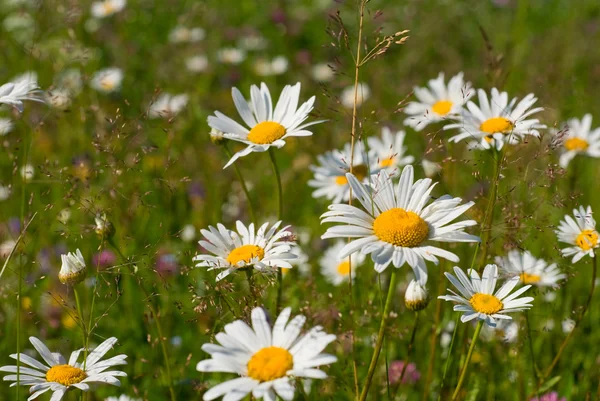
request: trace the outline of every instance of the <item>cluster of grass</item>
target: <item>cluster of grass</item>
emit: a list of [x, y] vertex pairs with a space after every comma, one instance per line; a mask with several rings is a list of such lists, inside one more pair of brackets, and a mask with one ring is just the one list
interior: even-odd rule
[[[178, 400], [198, 400], [207, 388], [231, 376], [196, 372], [195, 364], [209, 356], [199, 348], [234, 319], [247, 319], [257, 293], [266, 309], [275, 314], [275, 276], [256, 276], [256, 292], [249, 292], [243, 273], [215, 283], [216, 273], [195, 267], [192, 258], [200, 251], [198, 230], [221, 222], [231, 228], [238, 219], [249, 223], [248, 205], [233, 168], [221, 169], [228, 159], [224, 147], [211, 142], [206, 117], [216, 109], [233, 116], [232, 85], [247, 93], [250, 85], [265, 81], [275, 94], [285, 85], [302, 82], [301, 100], [317, 96], [313, 118], [329, 120], [314, 127], [312, 137], [291, 139], [277, 154], [284, 194], [283, 220], [297, 235], [308, 260], [310, 275], [293, 269], [283, 277], [283, 303], [308, 317], [307, 328], [318, 324], [338, 338], [327, 351], [338, 356], [338, 362], [325, 369], [330, 377], [313, 384], [307, 400], [354, 399], [352, 337], [360, 385], [364, 382], [381, 316], [390, 272], [377, 275], [369, 258], [359, 269], [353, 288], [353, 310], [346, 285], [332, 287], [320, 274], [319, 259], [331, 242], [319, 239], [325, 230], [318, 219], [330, 203], [312, 197], [307, 182], [317, 155], [349, 143], [353, 113], [340, 102], [343, 89], [354, 84], [354, 55], [359, 27], [356, 2], [223, 0], [219, 2], [130, 0], [122, 13], [91, 23], [88, 2], [50, 0], [0, 3], [0, 84], [23, 72], [36, 71], [41, 88], [51, 93], [61, 73], [74, 68], [82, 72], [84, 87], [65, 110], [30, 103], [22, 115], [5, 108], [0, 116], [14, 119], [15, 129], [1, 139], [0, 184], [11, 189], [0, 210], [0, 242], [16, 240], [25, 224], [35, 215], [0, 281], [0, 365], [10, 364], [9, 355], [28, 348], [28, 336], [42, 337], [51, 348], [65, 352], [82, 347], [81, 333], [91, 327], [90, 340], [94, 345], [111, 336], [119, 338], [118, 351], [129, 357], [122, 389], [102, 387], [86, 396], [88, 401], [124, 394], [150, 401], [169, 400], [171, 385]], [[376, 38], [409, 28], [410, 39], [360, 68], [360, 81], [368, 84], [372, 94], [357, 111], [359, 138], [378, 135], [383, 126], [402, 129], [402, 110], [415, 85], [421, 86], [442, 71], [449, 77], [461, 71], [476, 88], [498, 87], [519, 98], [533, 91], [545, 109], [539, 118], [550, 127], [558, 127], [564, 120], [590, 113], [600, 120], [599, 75], [600, 4], [594, 0], [370, 1], [366, 9], [363, 38], [366, 47], [374, 46]], [[578, 204], [600, 209], [597, 159], [579, 157], [563, 171], [549, 132], [540, 139], [534, 138], [506, 150], [487, 248], [488, 262], [516, 247], [560, 265], [568, 277], [550, 302], [546, 291], [532, 290], [535, 299], [527, 326], [524, 314], [513, 315], [520, 331], [516, 342], [506, 343], [500, 337], [478, 342], [461, 400], [527, 400], [536, 388], [538, 372], [549, 366], [565, 336], [560, 322], [578, 315], [589, 294], [591, 257], [574, 264], [561, 256], [554, 228]], [[404, 306], [403, 293], [413, 274], [407, 265], [402, 270], [370, 399], [408, 400], [451, 399], [474, 327], [463, 323], [454, 333], [448, 326], [457, 320], [450, 304], [435, 301], [448, 284], [442, 273], [452, 266], [446, 262], [430, 267], [429, 291], [434, 299], [418, 318]], [[434, 197], [447, 193], [477, 202], [466, 216], [483, 222], [495, 166], [490, 152], [469, 151], [463, 143], [449, 145], [441, 123], [418, 133], [407, 128], [406, 145], [421, 178], [420, 162], [425, 157], [442, 165]], [[600, 399], [600, 316], [597, 297], [541, 392], [555, 390], [570, 401]], [[277, 183], [267, 155], [255, 153], [236, 161], [249, 186], [258, 221], [277, 220]], [[73, 289], [59, 283], [60, 254], [80, 248], [91, 270], [88, 279], [78, 287], [84, 316], [77, 313]], [[161, 92], [189, 94], [188, 105], [173, 118], [148, 119], [147, 110]], [[122, 90], [109, 94], [99, 93], [85, 84], [97, 70], [115, 65], [123, 70]], [[245, 60], [236, 65], [219, 62], [218, 52], [250, 37], [263, 38], [264, 48], [248, 51]], [[420, 379], [389, 387], [385, 369], [395, 360], [409, 360], [421, 372]], [[170, 43], [169, 32], [178, 25], [205, 29], [205, 39], [192, 43]], [[258, 76], [256, 61], [283, 55], [290, 63], [284, 74]], [[94, 218], [104, 212], [116, 230], [111, 240], [96, 234]], [[449, 244], [465, 269], [470, 265], [475, 245]], [[336, 72], [329, 83], [315, 80], [312, 68], [325, 62]], [[186, 68], [187, 58], [205, 54], [209, 65], [196, 74]], [[183, 241], [181, 231], [190, 223], [196, 230], [194, 241]], [[35, 168], [32, 180], [24, 180], [19, 170], [27, 163]], [[15, 389], [0, 385], [0, 399], [15, 399]], [[106, 263], [93, 262], [102, 251], [115, 257]], [[455, 333], [452, 350], [439, 342]], [[64, 399], [80, 399], [74, 391]]]

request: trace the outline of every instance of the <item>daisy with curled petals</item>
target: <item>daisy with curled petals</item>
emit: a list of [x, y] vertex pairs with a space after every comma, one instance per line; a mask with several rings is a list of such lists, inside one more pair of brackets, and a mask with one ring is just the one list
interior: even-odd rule
[[43, 363], [25, 354], [16, 354], [10, 355], [11, 358], [20, 360], [21, 366], [19, 367], [13, 365], [0, 367], [0, 371], [14, 373], [4, 377], [3, 381], [14, 381], [11, 386], [19, 385], [31, 386], [28, 401], [36, 399], [40, 395], [50, 390], [53, 394], [50, 401], [60, 401], [68, 390], [77, 389], [84, 391], [90, 391], [90, 384], [103, 383], [120, 386], [120, 382], [116, 377], [128, 376], [123, 371], [106, 371], [109, 367], [126, 364], [127, 355], [120, 355], [104, 360], [100, 360], [114, 345], [118, 340], [112, 336], [89, 353], [85, 362], [77, 362], [83, 349], [74, 351], [67, 362], [61, 354], [52, 352], [38, 339], [30, 336], [30, 342], [46, 363]]
[[334, 245], [326, 250], [323, 256], [320, 260], [321, 272], [329, 282], [335, 286], [338, 286], [349, 279], [354, 280], [357, 268], [364, 263], [365, 255], [357, 252], [351, 255], [351, 264], [348, 257], [344, 258], [339, 257], [340, 252], [347, 243], [339, 239]]
[[520, 281], [518, 276], [510, 279], [495, 292], [498, 275], [498, 266], [489, 263], [485, 268], [481, 278], [475, 270], [470, 269], [468, 277], [458, 266], [454, 267], [455, 276], [447, 272], [445, 274], [448, 279], [456, 288], [460, 294], [450, 290], [452, 295], [438, 296], [439, 299], [455, 302], [454, 311], [464, 312], [461, 318], [462, 323], [477, 319], [484, 322], [489, 326], [496, 327], [496, 319], [513, 319], [506, 314], [526, 310], [531, 308], [532, 297], [517, 298], [532, 286], [529, 284], [510, 294]]
[[398, 186], [393, 184], [387, 172], [383, 171], [376, 177], [372, 188], [362, 184], [351, 174], [346, 175], [355, 196], [362, 205], [364, 210], [346, 204], [334, 204], [329, 206], [329, 211], [321, 215], [322, 223], [330, 222], [342, 224], [328, 229], [322, 238], [356, 238], [340, 251], [339, 257], [343, 258], [357, 251], [371, 255], [376, 272], [382, 273], [392, 262], [397, 269], [407, 263], [412, 267], [417, 281], [423, 286], [427, 281], [426, 260], [438, 264], [438, 256], [454, 262], [460, 260], [455, 254], [432, 245], [429, 241], [452, 242], [480, 242], [479, 237], [464, 232], [464, 228], [478, 224], [472, 219], [449, 224], [475, 204], [471, 202], [461, 205], [462, 199], [446, 195], [436, 199], [432, 203], [430, 194], [435, 185], [429, 178], [414, 181], [413, 167], [409, 165], [403, 169]]
[[540, 287], [556, 287], [559, 281], [566, 278], [566, 274], [562, 274], [556, 263], [548, 265], [546, 261], [536, 258], [528, 251], [521, 252], [515, 249], [509, 252], [507, 256], [503, 257], [496, 257], [496, 262], [500, 269], [506, 276], [511, 277], [517, 276], [523, 284], [531, 284]]
[[215, 227], [209, 226], [209, 230], [200, 230], [205, 239], [198, 242], [203, 247], [214, 255], [203, 254], [195, 256], [193, 260], [197, 262], [196, 267], [207, 267], [211, 270], [219, 269], [224, 270], [216, 276], [216, 280], [219, 281], [238, 269], [247, 267], [266, 272], [274, 272], [279, 268], [293, 268], [290, 262], [297, 258], [291, 248], [295, 243], [287, 226], [279, 230], [281, 220], [269, 227], [269, 223], [265, 223], [256, 232], [253, 222], [247, 228], [242, 222], [236, 221], [237, 232], [226, 229], [221, 223]]
[[539, 119], [527, 119], [532, 115], [544, 109], [541, 107], [531, 108], [538, 99], [530, 93], [517, 104], [517, 97], [508, 102], [508, 94], [493, 88], [491, 92], [491, 99], [489, 99], [485, 91], [480, 89], [478, 91], [479, 107], [472, 101], [467, 102], [467, 110], [463, 110], [458, 122], [446, 125], [443, 129], [459, 129], [460, 133], [450, 138], [450, 142], [458, 142], [465, 139], [471, 139], [470, 147], [481, 149], [502, 149], [505, 143], [515, 144], [528, 135], [539, 137], [539, 130], [547, 127], [539, 123]]
[[295, 387], [294, 382], [296, 378], [323, 379], [328, 376], [317, 367], [337, 362], [337, 357], [322, 352], [328, 344], [335, 340], [337, 336], [324, 333], [321, 326], [316, 326], [304, 335], [300, 334], [306, 318], [300, 314], [289, 321], [291, 309], [286, 307], [280, 314], [272, 329], [263, 308], [254, 308], [251, 315], [252, 327], [240, 320], [226, 325], [223, 332], [217, 334], [216, 339], [220, 344], [204, 344], [201, 349], [210, 354], [211, 358], [198, 363], [196, 369], [201, 372], [223, 372], [239, 374], [240, 377], [218, 384], [207, 391], [202, 400], [209, 401], [223, 396], [225, 401], [239, 401], [251, 393], [254, 398], [269, 401], [276, 401], [277, 396], [286, 401], [294, 400]]
[[[350, 189], [346, 175], [350, 170], [351, 148], [351, 144], [347, 143], [341, 151], [337, 150], [330, 151], [316, 157], [319, 162], [318, 166], [312, 165], [308, 167], [314, 172], [314, 178], [307, 182], [310, 187], [316, 188], [311, 195], [315, 198], [324, 197], [336, 203], [349, 201]], [[380, 170], [377, 158], [374, 153], [369, 154], [365, 149], [361, 141], [355, 144], [352, 173], [359, 181], [368, 184], [370, 175], [376, 174]]]
[[311, 136], [312, 132], [306, 130], [309, 126], [323, 122], [323, 120], [304, 123], [312, 110], [315, 99], [315, 95], [298, 107], [301, 83], [285, 86], [275, 107], [268, 88], [262, 82], [260, 87], [251, 85], [251, 100], [248, 102], [237, 88], [232, 88], [232, 95], [234, 103], [247, 128], [220, 112], [215, 110], [215, 116], [208, 116], [208, 123], [211, 127], [224, 132], [226, 138], [246, 144], [246, 148], [234, 154], [224, 168], [228, 167], [239, 158], [254, 152], [265, 152], [272, 146], [279, 148], [284, 147], [286, 138], [296, 136]]
[[385, 169], [392, 175], [398, 172], [398, 168], [414, 162], [414, 157], [406, 154], [406, 148], [404, 145], [404, 140], [406, 135], [405, 131], [401, 130], [393, 134], [388, 127], [382, 127], [381, 138], [372, 136], [367, 139], [370, 150], [376, 155], [378, 166], [380, 168]]
[[11, 82], [4, 84], [0, 86], [0, 106], [4, 104], [15, 107], [19, 112], [23, 112], [24, 108], [23, 101], [27, 100], [45, 103], [41, 96], [43, 93], [39, 87], [37, 81], [37, 77], [35, 73], [26, 73], [16, 78]]
[[581, 205], [578, 209], [574, 209], [573, 214], [574, 218], [567, 214], [564, 219], [560, 224], [556, 232], [559, 241], [572, 245], [574, 245], [561, 250], [564, 257], [568, 257], [573, 256], [572, 263], [576, 263], [585, 256], [588, 255], [593, 258], [595, 256], [594, 249], [599, 247], [599, 235], [595, 228], [596, 223], [592, 215], [592, 210], [589, 205], [585, 210]]
[[591, 130], [592, 118], [591, 114], [587, 114], [580, 120], [576, 118], [568, 120], [565, 129], [559, 131], [555, 134], [564, 148], [559, 160], [559, 164], [562, 168], [566, 168], [571, 160], [578, 155], [585, 155], [596, 158], [600, 158], [600, 128]]
[[464, 82], [463, 77], [463, 73], [461, 72], [450, 79], [447, 85], [445, 84], [444, 73], [440, 73], [436, 79], [429, 80], [428, 87], [420, 88], [414, 86], [414, 94], [418, 101], [414, 102], [410, 102], [403, 111], [411, 117], [405, 119], [404, 124], [411, 127], [417, 131], [421, 131], [429, 124], [450, 118], [457, 117], [461, 112], [465, 103], [475, 94], [469, 82]]

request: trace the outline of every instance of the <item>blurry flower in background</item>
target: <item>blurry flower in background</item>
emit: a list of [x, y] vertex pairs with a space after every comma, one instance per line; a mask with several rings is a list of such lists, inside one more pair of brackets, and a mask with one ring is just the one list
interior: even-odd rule
[[266, 39], [258, 34], [248, 34], [250, 35], [245, 35], [240, 38], [238, 42], [239, 47], [245, 50], [249, 51], [253, 51], [262, 50], [266, 48], [268, 43]]
[[11, 193], [11, 187], [9, 186], [5, 186], [0, 184], [0, 201], [4, 201], [8, 199], [10, 197]]
[[109, 93], [114, 92], [120, 90], [123, 78], [123, 73], [121, 69], [116, 67], [111, 67], [99, 71], [95, 73], [90, 82], [90, 86], [97, 91], [105, 93]]
[[10, 132], [14, 129], [14, 124], [11, 119], [4, 118], [0, 118], [0, 136], [4, 136]]
[[503, 320], [499, 319], [497, 322], [496, 327], [492, 327], [485, 325], [481, 332], [481, 336], [484, 341], [491, 341], [497, 338], [501, 338], [504, 343], [514, 343], [517, 341], [519, 332], [519, 325], [513, 320]]
[[17, 42], [22, 43], [31, 41], [33, 39], [35, 31], [35, 22], [32, 16], [26, 12], [13, 12], [4, 18], [2, 24], [5, 31], [11, 34], [11, 35]]
[[33, 178], [35, 174], [35, 170], [33, 166], [29, 164], [25, 164], [27, 165], [21, 167], [20, 172], [21, 175], [25, 181], [31, 181]]
[[16, 241], [11, 239], [9, 239], [0, 244], [0, 257], [4, 259], [8, 257], [13, 249], [16, 245]]
[[591, 114], [586, 114], [581, 120], [574, 118], [567, 121], [566, 127], [554, 134], [564, 147], [560, 156], [559, 164], [562, 168], [566, 168], [572, 159], [578, 155], [584, 155], [596, 158], [600, 158], [600, 128], [591, 130], [592, 118]]
[[[352, 109], [354, 104], [355, 91], [354, 84], [345, 88], [342, 92], [340, 97], [340, 101], [343, 106], [347, 108]], [[358, 108], [363, 104], [363, 102], [369, 99], [371, 95], [371, 91], [368, 85], [363, 82], [358, 82], [357, 102], [356, 102]]]
[[113, 224], [108, 219], [106, 213], [98, 213], [95, 217], [95, 230], [96, 234], [103, 238], [108, 239], [114, 235], [115, 231]]
[[168, 93], [163, 93], [149, 106], [149, 118], [170, 118], [180, 113], [186, 106], [189, 98], [187, 94], [172, 95]]
[[238, 113], [248, 128], [243, 126], [219, 111], [215, 111], [214, 115], [208, 117], [208, 125], [225, 133], [225, 138], [246, 144], [246, 148], [235, 153], [224, 167], [228, 167], [239, 158], [254, 152], [265, 152], [272, 146], [280, 148], [286, 144], [285, 139], [292, 137], [312, 136], [312, 132], [306, 129], [310, 126], [323, 122], [323, 120], [312, 121], [305, 124], [314, 106], [315, 96], [313, 96], [298, 108], [301, 84], [286, 85], [283, 89], [275, 107], [269, 90], [265, 83], [261, 83], [260, 88], [254, 84], [250, 87], [251, 100], [247, 101], [237, 88], [232, 88], [232, 98]]
[[163, 275], [174, 275], [178, 273], [179, 266], [177, 260], [177, 256], [174, 254], [166, 250], [159, 250], [156, 256], [155, 268], [157, 272]]
[[110, 249], [104, 249], [97, 253], [92, 256], [92, 265], [97, 268], [102, 269], [113, 266], [117, 263], [117, 257]]
[[391, 130], [387, 127], [383, 127], [381, 131], [381, 137], [373, 136], [367, 138], [369, 149], [373, 151], [377, 159], [380, 168], [387, 170], [390, 175], [394, 175], [400, 173], [398, 168], [414, 162], [414, 157], [409, 155], [405, 155], [407, 149], [404, 144], [404, 140], [406, 135], [405, 131], [401, 130], [393, 134]]
[[15, 107], [19, 112], [23, 112], [24, 106], [22, 101], [27, 100], [43, 103], [42, 94], [37, 82], [37, 75], [33, 72], [28, 72], [13, 79], [13, 81], [0, 86], [0, 106], [4, 104]]
[[194, 28], [190, 28], [183, 26], [179, 25], [174, 28], [169, 34], [169, 41], [172, 43], [183, 43], [196, 42], [201, 40], [205, 38], [205, 30], [199, 27]]
[[186, 59], [185, 63], [187, 70], [194, 73], [198, 73], [206, 71], [208, 64], [208, 58], [204, 55], [196, 55]]
[[126, 395], [122, 395], [118, 397], [109, 397], [104, 400], [106, 401], [142, 401], [142, 399], [136, 398], [132, 398]]
[[540, 398], [535, 397], [531, 399], [529, 400], [531, 401], [566, 401], [568, 400], [564, 397], [563, 397], [559, 399], [559, 396], [557, 392], [553, 392], [542, 395]]
[[327, 64], [323, 63], [315, 64], [311, 69], [311, 74], [314, 80], [321, 82], [330, 82], [334, 78], [335, 74], [333, 70]]
[[104, 0], [102, 1], [93, 2], [91, 8], [91, 13], [94, 18], [104, 18], [110, 16], [119, 12], [123, 10], [126, 4], [126, 0]]
[[87, 267], [81, 251], [77, 249], [75, 254], [70, 252], [61, 256], [62, 265], [58, 276], [60, 281], [66, 285], [73, 286], [84, 280], [87, 274]]
[[60, 110], [64, 110], [68, 109], [71, 105], [72, 101], [71, 94], [70, 90], [63, 88], [58, 88], [49, 90], [45, 94], [45, 101], [53, 108]]
[[[391, 361], [389, 368], [389, 378], [390, 384], [395, 385], [399, 384], [401, 376], [402, 375], [402, 384], [414, 384], [420, 379], [421, 375], [414, 363], [410, 363], [405, 367], [406, 361]], [[402, 373], [404, 369], [404, 373]]]
[[526, 119], [531, 115], [542, 111], [543, 107], [531, 108], [538, 99], [532, 94], [526, 95], [517, 105], [517, 98], [514, 98], [509, 102], [507, 93], [493, 88], [489, 100], [487, 93], [481, 89], [477, 90], [479, 106], [472, 101], [467, 102], [467, 109], [463, 111], [457, 122], [445, 125], [443, 129], [458, 129], [460, 133], [450, 138], [450, 142], [459, 142], [463, 140], [470, 140], [469, 146], [481, 150], [494, 149], [501, 150], [506, 142], [512, 145], [518, 143], [527, 136], [539, 137], [539, 129], [545, 129], [545, 125], [539, 123], [539, 119]]
[[425, 159], [423, 159], [421, 163], [424, 173], [426, 177], [430, 178], [436, 175], [442, 170], [442, 166], [438, 163]]
[[62, 72], [59, 76], [57, 80], [57, 86], [64, 89], [68, 89], [72, 96], [76, 96], [82, 91], [83, 87], [83, 80], [82, 75], [79, 69], [75, 68], [71, 68]]
[[[291, 262], [295, 267], [295, 271], [296, 269], [302, 276], [306, 276], [310, 275], [311, 271], [311, 266], [309, 262], [309, 257], [299, 245], [291, 247], [290, 252], [296, 256], [295, 260], [294, 258]], [[282, 268], [282, 273], [285, 274], [291, 269]]]
[[219, 62], [226, 64], [238, 65], [243, 62], [246, 58], [246, 52], [241, 49], [229, 47], [230, 48], [223, 48], [218, 50], [216, 55]]
[[450, 79], [447, 85], [445, 84], [444, 73], [440, 73], [436, 79], [433, 79], [428, 82], [428, 87], [414, 87], [414, 94], [417, 100], [409, 103], [404, 110], [404, 113], [411, 116], [404, 121], [405, 125], [411, 127], [416, 131], [420, 131], [430, 124], [443, 120], [459, 116], [465, 103], [474, 95], [474, 91], [471, 87], [470, 82], [464, 82], [462, 72]]
[[594, 249], [600, 247], [599, 239], [599, 235], [596, 229], [596, 223], [592, 214], [592, 210], [590, 206], [586, 208], [580, 206], [579, 209], [574, 209], [573, 214], [574, 218], [567, 214], [555, 232], [560, 242], [566, 243], [574, 246], [561, 249], [561, 253], [565, 257], [573, 256], [572, 263], [576, 263], [585, 256], [588, 255], [593, 258], [595, 254]]
[[[346, 242], [342, 240], [337, 240], [334, 245], [329, 248], [324, 252], [323, 256], [319, 261], [321, 268], [321, 272], [328, 282], [336, 286], [348, 281], [350, 276], [354, 281], [357, 269], [364, 263], [366, 257], [363, 253], [357, 252], [351, 255], [352, 259], [350, 265], [348, 257], [342, 258], [338, 256], [340, 252], [346, 244]], [[351, 276], [350, 273], [350, 267], [351, 269]]]
[[188, 224], [183, 227], [183, 228], [180, 234], [180, 238], [185, 242], [190, 242], [194, 240], [196, 236], [196, 229], [193, 224]]
[[576, 324], [575, 320], [571, 319], [566, 319], [561, 322], [561, 325], [563, 333], [567, 334], [574, 330]]
[[69, 208], [65, 208], [60, 211], [57, 216], [57, 220], [61, 222], [63, 224], [67, 224], [71, 217], [71, 211]]
[[542, 259], [535, 258], [529, 251], [522, 251], [515, 249], [509, 252], [507, 256], [495, 258], [496, 263], [500, 268], [501, 272], [508, 277], [518, 276], [523, 284], [532, 284], [541, 287], [549, 286], [550, 287], [557, 287], [558, 282], [566, 278], [566, 274], [562, 274], [556, 263], [550, 265]]
[[254, 63], [254, 70], [257, 75], [262, 76], [267, 76], [280, 75], [286, 72], [288, 68], [289, 63], [287, 58], [283, 56], [277, 56], [271, 60], [265, 59], [257, 59]]

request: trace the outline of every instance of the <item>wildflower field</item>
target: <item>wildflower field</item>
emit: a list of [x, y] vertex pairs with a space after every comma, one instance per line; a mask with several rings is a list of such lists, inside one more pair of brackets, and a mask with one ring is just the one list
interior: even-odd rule
[[129, 0], [77, 1], [0, 0], [0, 378], [0, 400], [171, 401], [208, 400], [600, 401], [600, 296], [596, 292], [599, 239], [593, 212], [600, 209], [600, 3], [596, 0], [385, 0], [173, 1]]

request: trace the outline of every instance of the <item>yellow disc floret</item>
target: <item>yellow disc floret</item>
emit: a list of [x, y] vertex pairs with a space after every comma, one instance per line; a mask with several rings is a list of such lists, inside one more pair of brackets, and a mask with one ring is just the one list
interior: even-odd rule
[[[358, 181], [362, 182], [368, 174], [368, 168], [365, 164], [360, 164], [352, 167], [352, 173], [358, 180]], [[340, 175], [342, 176], [337, 176], [335, 180], [336, 184], [340, 186], [349, 184], [348, 183], [348, 181], [345, 175]]]
[[498, 133], [502, 133], [506, 134], [511, 132], [514, 128], [514, 124], [509, 120], [505, 118], [501, 117], [495, 117], [487, 120], [483, 122], [480, 126], [480, 130], [487, 133], [491, 134]]
[[280, 124], [276, 122], [268, 121], [259, 123], [251, 129], [248, 135], [247, 139], [252, 142], [256, 144], [270, 144], [279, 139], [283, 137], [286, 133], [286, 128]]
[[262, 259], [264, 256], [264, 249], [256, 245], [244, 245], [240, 247], [236, 248], [230, 252], [227, 258], [227, 261], [232, 264], [235, 265], [242, 261], [246, 263], [250, 263], [254, 258]]
[[564, 141], [564, 145], [567, 150], [572, 151], [584, 151], [589, 147], [589, 143], [585, 140], [580, 138], [574, 137], [568, 139]]
[[441, 100], [437, 102], [432, 106], [432, 111], [441, 116], [443, 116], [447, 115], [450, 111], [453, 105], [453, 102], [446, 100]]
[[538, 283], [541, 279], [540, 275], [535, 275], [527, 273], [521, 273], [520, 275], [520, 279], [523, 284], [533, 284]]
[[350, 268], [351, 270], [350, 263], [347, 261], [343, 261], [337, 266], [337, 270], [338, 274], [342, 276], [346, 276], [350, 274]]
[[413, 247], [417, 246], [427, 239], [429, 232], [429, 227], [426, 221], [414, 212], [406, 211], [400, 208], [393, 208], [384, 212], [377, 217], [373, 224], [373, 229], [376, 236], [381, 240], [397, 246], [406, 247]]
[[249, 377], [262, 382], [271, 381], [285, 376], [287, 372], [293, 368], [293, 358], [290, 352], [285, 349], [279, 347], [271, 346], [272, 347], [263, 348], [253, 355], [247, 365], [248, 373]]
[[59, 383], [65, 386], [69, 386], [81, 382], [87, 378], [87, 374], [82, 370], [78, 368], [66, 364], [64, 365], [56, 365], [49, 369], [46, 373], [46, 380], [49, 382], [54, 382]]
[[583, 230], [577, 237], [575, 241], [576, 245], [580, 247], [582, 250], [587, 251], [591, 249], [597, 247], [598, 243], [599, 236], [597, 232], [593, 230]]
[[471, 297], [469, 301], [474, 310], [480, 313], [491, 315], [497, 313], [503, 309], [503, 304], [498, 298], [493, 295], [480, 293], [476, 293]]
[[395, 160], [394, 156], [393, 157], [387, 158], [380, 161], [380, 167], [386, 168], [391, 166], [394, 164]]

